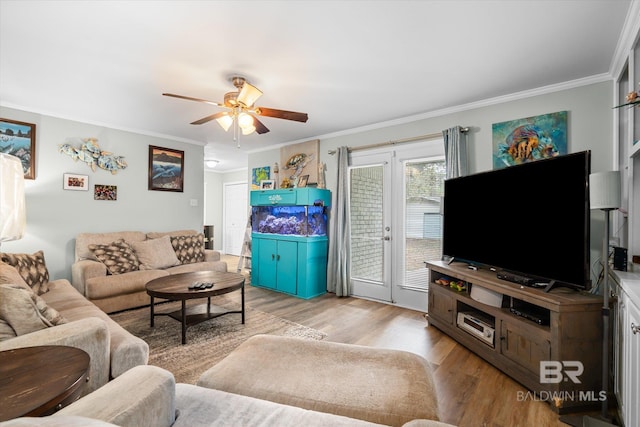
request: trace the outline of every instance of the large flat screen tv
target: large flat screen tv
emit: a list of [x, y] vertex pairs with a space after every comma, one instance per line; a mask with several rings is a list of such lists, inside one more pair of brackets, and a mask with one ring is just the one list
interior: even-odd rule
[[559, 285], [588, 290], [591, 286], [589, 267], [590, 225], [589, 182], [590, 166], [590, 150], [447, 180], [444, 185], [443, 259], [466, 262], [472, 265], [504, 270], [534, 279], [538, 283], [551, 283], [550, 287]]

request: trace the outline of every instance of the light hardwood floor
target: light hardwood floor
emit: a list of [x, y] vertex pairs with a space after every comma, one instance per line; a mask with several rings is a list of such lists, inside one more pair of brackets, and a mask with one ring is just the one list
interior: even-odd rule
[[[377, 302], [351, 297], [341, 298], [328, 294], [309, 300], [305, 300], [248, 285], [246, 289], [246, 302], [251, 307], [324, 332], [329, 336], [325, 339], [330, 341], [409, 351], [425, 357], [431, 364], [436, 384], [442, 421], [459, 426], [502, 426], [506, 427], [525, 426], [566, 426], [551, 409], [547, 403], [522, 399], [525, 388], [435, 328], [427, 325], [424, 313]], [[238, 265], [238, 257], [223, 256], [231, 271], [236, 272]]]

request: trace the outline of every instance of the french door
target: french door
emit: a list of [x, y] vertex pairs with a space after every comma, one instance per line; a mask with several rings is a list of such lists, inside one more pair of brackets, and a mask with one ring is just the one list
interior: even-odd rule
[[351, 295], [359, 297], [389, 302], [422, 311], [427, 310], [428, 271], [423, 262], [441, 258], [441, 208], [445, 172], [443, 146], [441, 140], [414, 143], [373, 152], [352, 152], [349, 173], [350, 192], [351, 260]]
[[376, 154], [353, 156], [349, 172], [350, 192], [351, 261], [351, 277], [352, 295], [386, 301], [391, 301], [391, 193], [391, 152]]

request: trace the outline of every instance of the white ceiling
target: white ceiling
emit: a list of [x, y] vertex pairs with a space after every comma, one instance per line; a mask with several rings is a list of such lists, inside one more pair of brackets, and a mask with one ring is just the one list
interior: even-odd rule
[[[516, 0], [330, 1], [62, 1], [0, 0], [0, 105], [115, 128], [205, 145], [205, 157], [220, 160], [219, 171], [246, 167], [247, 152], [338, 133], [379, 123], [428, 113], [519, 92], [609, 73], [631, 0]], [[242, 137], [240, 150], [215, 121], [199, 126], [188, 123], [219, 111], [219, 107], [162, 96], [163, 91], [220, 102], [232, 88], [229, 77], [240, 74], [264, 92], [256, 105], [309, 113], [307, 124], [265, 117], [261, 120], [272, 132]]]

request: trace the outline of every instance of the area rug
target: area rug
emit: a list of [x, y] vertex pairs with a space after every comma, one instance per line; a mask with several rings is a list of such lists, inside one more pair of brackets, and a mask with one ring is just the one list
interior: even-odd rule
[[[181, 346], [181, 323], [167, 316], [155, 317], [155, 326], [151, 328], [149, 322], [149, 307], [112, 314], [112, 318], [130, 332], [146, 341], [150, 346], [149, 364], [161, 367], [173, 373], [177, 382], [194, 384], [201, 374], [220, 360], [251, 336], [259, 334], [266, 334], [299, 337], [308, 339], [321, 340], [327, 337], [325, 333], [249, 307], [245, 307], [245, 325], [241, 324], [241, 314], [228, 314], [187, 328], [187, 344]], [[232, 310], [240, 310], [240, 305], [224, 296], [212, 297], [212, 304]], [[180, 302], [171, 302], [157, 305], [156, 312], [169, 312], [180, 309]], [[202, 303], [203, 299], [189, 303]]]

